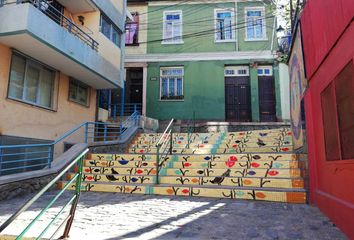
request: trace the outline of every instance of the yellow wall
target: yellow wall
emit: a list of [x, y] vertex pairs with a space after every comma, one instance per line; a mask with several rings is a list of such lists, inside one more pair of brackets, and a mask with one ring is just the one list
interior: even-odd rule
[[140, 43], [142, 43], [138, 46], [129, 46], [125, 47], [126, 55], [139, 54], [146, 54], [147, 50], [147, 43], [143, 43], [147, 41], [147, 30], [148, 14], [146, 14], [147, 10], [148, 12], [147, 5], [128, 5], [128, 10], [132, 13], [136, 12], [140, 13], [139, 16], [139, 34], [138, 38]]
[[[100, 32], [99, 24], [100, 22], [100, 13], [99, 11], [84, 13], [75, 14], [71, 14], [69, 11], [65, 10], [65, 15], [70, 19], [86, 33], [99, 43], [98, 49], [98, 53], [104, 58], [110, 62], [114, 65], [118, 67], [120, 66], [121, 58], [121, 49], [119, 48], [111, 41]], [[82, 26], [78, 19], [78, 15], [84, 16], [84, 25]]]
[[85, 107], [68, 100], [69, 82], [69, 77], [59, 72], [57, 77], [58, 85], [57, 94], [53, 96], [57, 99], [57, 108], [55, 112], [12, 100], [7, 99], [7, 93], [11, 59], [12, 53], [10, 48], [0, 44], [0, 124], [0, 135], [6, 135], [53, 140], [60, 136], [67, 131], [84, 122], [89, 121], [94, 121], [96, 112], [96, 90], [91, 88], [90, 97], [90, 107]]
[[[118, 67], [120, 67], [121, 59], [121, 49], [117, 47], [117, 46], [101, 33], [99, 33], [97, 39], [100, 44], [99, 47], [99, 53], [103, 56], [114, 65]], [[114, 52], [113, 50], [114, 48]]]

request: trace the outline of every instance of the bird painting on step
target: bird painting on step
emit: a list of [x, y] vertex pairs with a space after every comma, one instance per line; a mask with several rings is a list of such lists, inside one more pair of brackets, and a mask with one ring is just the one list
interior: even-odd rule
[[113, 175], [108, 175], [106, 175], [106, 178], [110, 181], [116, 181], [120, 179], [118, 177], [117, 179], [114, 175], [115, 174], [120, 174], [112, 168], [111, 167], [111, 171]]
[[258, 138], [257, 145], [260, 147], [262, 147], [266, 145], [263, 140], [262, 140]]
[[212, 180], [209, 181], [213, 184], [215, 184], [222, 185], [220, 184], [224, 181], [225, 177], [230, 177], [230, 173], [231, 171], [229, 168], [227, 171], [223, 173], [220, 177], [216, 177]]

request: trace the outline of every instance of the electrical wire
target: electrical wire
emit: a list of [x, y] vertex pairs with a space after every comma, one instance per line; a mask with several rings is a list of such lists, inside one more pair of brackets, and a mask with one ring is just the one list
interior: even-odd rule
[[[185, 34], [183, 34], [180, 36], [183, 40], [184, 39], [197, 36], [204, 36], [210, 34], [214, 34], [218, 32], [220, 32], [214, 27], [211, 29], [209, 29], [201, 31]], [[243, 26], [240, 24], [245, 24], [248, 22], [243, 22], [239, 23], [228, 26], [228, 28], [231, 27], [231, 30], [237, 30], [252, 26], [256, 26], [258, 24], [248, 25], [243, 25]], [[143, 42], [139, 42], [139, 44], [150, 43], [165, 41], [173, 39], [174, 38], [160, 38], [162, 39], [157, 39]], [[264, 19], [272, 18], [274, 16], [271, 16], [263, 18]]]

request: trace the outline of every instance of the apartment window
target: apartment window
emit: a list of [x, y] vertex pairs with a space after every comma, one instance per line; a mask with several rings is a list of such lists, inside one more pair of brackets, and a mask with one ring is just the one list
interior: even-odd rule
[[48, 68], [42, 64], [38, 62], [16, 53], [13, 53], [12, 57], [10, 74], [8, 94], [9, 98], [18, 100], [35, 105], [43, 107], [53, 109], [53, 100], [55, 80], [55, 71]]
[[259, 66], [257, 70], [258, 76], [271, 76], [273, 75], [272, 66]]
[[80, 104], [85, 106], [89, 106], [89, 97], [90, 87], [79, 81], [71, 78], [70, 80], [69, 89], [69, 100]]
[[265, 11], [263, 7], [259, 8], [246, 8], [246, 40], [266, 40], [267, 36], [266, 35]]
[[235, 40], [234, 27], [234, 12], [233, 10], [229, 10], [225, 11], [226, 10], [220, 10], [216, 9], [215, 12], [215, 25], [216, 23], [215, 39], [217, 42], [230, 41]]
[[109, 39], [116, 45], [119, 47], [121, 47], [121, 32], [117, 26], [111, 22], [111, 20], [106, 16], [102, 14], [101, 13], [100, 30], [102, 33], [104, 35]]
[[227, 66], [226, 68], [225, 66], [225, 71], [224, 73], [225, 77], [245, 76], [249, 76], [249, 67], [247, 66]]
[[136, 14], [133, 14], [133, 21], [131, 21], [127, 22], [126, 27], [126, 35], [125, 39], [126, 45], [137, 45], [139, 44], [138, 40], [139, 26], [139, 18], [138, 13], [134, 13]]
[[182, 38], [182, 11], [164, 11], [163, 22], [163, 43], [168, 43], [172, 44], [177, 43], [183, 43]]
[[324, 127], [324, 133], [326, 153], [326, 160], [339, 160], [354, 159], [354, 114], [353, 108], [354, 104], [354, 97], [353, 93], [354, 85], [354, 71], [353, 60], [348, 64], [347, 64], [334, 80], [321, 94], [322, 115]]
[[160, 71], [160, 99], [163, 100], [182, 100], [184, 99], [183, 92], [184, 72], [184, 68], [182, 67], [169, 67], [167, 68], [161, 68]]

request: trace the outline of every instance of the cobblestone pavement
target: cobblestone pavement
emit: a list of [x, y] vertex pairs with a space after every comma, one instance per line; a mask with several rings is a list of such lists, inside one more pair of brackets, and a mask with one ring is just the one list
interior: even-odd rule
[[[87, 240], [92, 239], [97, 240], [104, 239], [108, 240], [121, 239], [223, 239], [249, 239], [318, 239], [322, 240], [329, 239], [346, 239], [344, 235], [314, 206], [277, 203], [245, 201], [240, 201], [224, 199], [153, 196], [149, 195], [142, 196], [111, 193], [105, 193], [83, 192], [69, 239]], [[20, 216], [14, 223], [5, 230], [5, 234], [18, 234], [39, 212], [41, 207], [48, 203], [56, 192], [48, 192], [43, 198], [27, 211]], [[29, 236], [40, 232], [65, 203], [65, 199], [69, 199], [71, 192], [64, 194], [59, 201], [33, 228], [29, 233]], [[15, 210], [30, 197], [25, 198], [19, 198], [0, 202], [0, 223], [4, 222]]]

